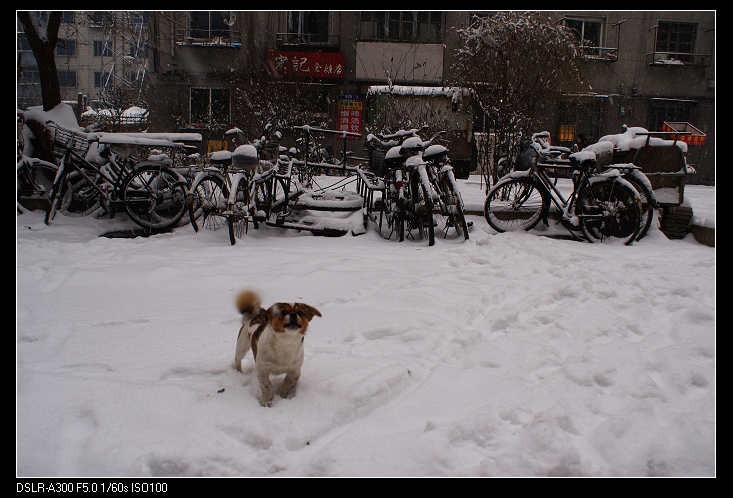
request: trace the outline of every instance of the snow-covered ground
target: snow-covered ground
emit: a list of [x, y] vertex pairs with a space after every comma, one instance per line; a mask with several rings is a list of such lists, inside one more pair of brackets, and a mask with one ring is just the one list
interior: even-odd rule
[[[24, 476], [521, 476], [552, 475], [619, 476], [715, 475], [715, 250], [692, 239], [668, 240], [654, 225], [648, 237], [634, 246], [589, 244], [542, 235], [563, 235], [563, 228], [497, 235], [476, 215], [470, 240], [438, 239], [434, 248], [421, 241], [384, 241], [373, 229], [358, 237], [329, 238], [265, 227], [230, 247], [225, 230], [193, 232], [189, 224], [151, 238], [111, 239], [97, 236], [103, 232], [133, 226], [123, 215], [114, 220], [60, 216], [47, 228], [39, 211], [17, 216], [17, 475]], [[251, 354], [244, 360], [244, 374], [230, 368], [240, 319], [232, 304], [236, 292], [247, 287], [260, 291], [265, 305], [277, 301], [304, 301], [322, 311], [308, 329], [302, 379], [295, 399], [276, 398], [271, 409], [259, 406]], [[463, 182], [468, 203], [483, 201], [469, 192], [473, 184]]]

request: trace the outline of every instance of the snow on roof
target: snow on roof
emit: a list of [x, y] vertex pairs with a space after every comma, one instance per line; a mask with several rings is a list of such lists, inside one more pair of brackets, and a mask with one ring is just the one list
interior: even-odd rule
[[376, 85], [368, 87], [368, 95], [385, 94], [407, 96], [431, 96], [429, 97], [441, 96], [451, 98], [454, 102], [463, 97], [471, 96], [470, 89], [461, 87], [436, 87], [414, 86], [388, 85]]

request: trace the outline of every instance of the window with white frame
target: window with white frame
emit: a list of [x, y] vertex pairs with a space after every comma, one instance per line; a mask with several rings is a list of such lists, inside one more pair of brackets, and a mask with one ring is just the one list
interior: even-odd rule
[[604, 44], [605, 23], [603, 19], [592, 18], [566, 18], [564, 21], [565, 25], [572, 30], [576, 37], [576, 40], [581, 48], [584, 55], [598, 56], [602, 55], [601, 48]]
[[683, 63], [688, 63], [692, 62], [696, 36], [697, 32], [697, 26], [695, 23], [659, 21], [657, 27], [655, 46], [655, 53], [654, 62], [673, 61], [679, 61]]
[[231, 39], [231, 13], [226, 11], [196, 11], [189, 12], [188, 35], [190, 38], [201, 39], [212, 39], [216, 38], [227, 39]]
[[297, 35], [298, 38], [304, 42], [327, 42], [329, 33], [329, 12], [319, 11], [290, 11], [288, 17], [288, 33], [292, 35]]

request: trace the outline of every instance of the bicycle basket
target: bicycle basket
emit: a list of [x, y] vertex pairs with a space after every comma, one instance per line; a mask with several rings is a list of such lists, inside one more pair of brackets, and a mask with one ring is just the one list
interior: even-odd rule
[[88, 151], [90, 143], [86, 134], [65, 128], [55, 123], [48, 123], [49, 130], [52, 135], [53, 145], [53, 154], [59, 158], [64, 156], [67, 150], [71, 150], [84, 157]]

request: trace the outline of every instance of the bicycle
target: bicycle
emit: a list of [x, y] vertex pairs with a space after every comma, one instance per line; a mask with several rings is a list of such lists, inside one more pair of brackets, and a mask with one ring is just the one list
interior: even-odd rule
[[[639, 194], [629, 182], [622, 178], [619, 170], [609, 170], [603, 173], [597, 173], [595, 156], [591, 157], [590, 152], [571, 154], [568, 161], [544, 158], [539, 146], [535, 144], [539, 159], [528, 170], [511, 172], [490, 189], [484, 204], [484, 215], [490, 226], [498, 232], [521, 230], [532, 230], [542, 217], [546, 217], [552, 202], [560, 212], [560, 221], [573, 235], [580, 230], [588, 242], [601, 241], [611, 238], [623, 238], [625, 245], [631, 245], [636, 239], [640, 231], [641, 205]], [[573, 190], [566, 199], [548, 176], [546, 169], [565, 169], [573, 173]]]
[[[415, 229], [422, 239], [426, 234], [429, 246], [434, 245], [435, 241], [433, 212], [434, 202], [438, 197], [435, 193], [422, 156], [424, 143], [416, 133], [427, 128], [402, 130], [390, 135], [368, 135], [367, 146], [374, 148], [385, 148], [389, 146], [384, 158], [386, 168], [384, 182], [385, 188], [382, 201], [379, 205], [382, 209], [378, 223], [379, 232], [384, 237], [384, 221], [389, 232], [385, 238], [391, 238], [393, 233], [401, 243], [407, 237], [415, 238], [412, 233]], [[401, 142], [401, 145], [392, 145]]]
[[277, 212], [279, 218], [285, 215], [285, 210], [291, 197], [291, 184], [292, 160], [286, 161], [279, 159], [276, 167], [268, 161], [260, 161], [256, 146], [247, 144], [237, 147], [234, 152], [222, 151], [216, 152], [212, 160], [218, 167], [210, 167], [197, 174], [187, 195], [187, 202], [190, 220], [195, 231], [199, 231], [198, 220], [201, 218], [203, 227], [215, 230], [226, 223], [231, 246], [248, 232], [250, 222], [256, 230], [261, 222], [267, 222], [272, 212]]
[[[108, 147], [104, 153], [108, 162], [100, 167], [87, 161], [84, 156], [93, 142], [112, 145], [120, 142], [103, 140], [94, 134], [86, 134], [65, 128], [50, 120], [45, 124], [52, 135], [54, 153], [60, 160], [44, 220], [49, 225], [59, 210], [71, 214], [87, 215], [101, 207], [113, 215], [117, 207], [123, 207], [130, 218], [137, 224], [149, 230], [164, 230], [179, 222], [185, 211], [185, 180], [161, 162], [151, 161], [137, 161], [129, 156], [122, 162]], [[163, 141], [147, 140], [144, 144], [174, 147], [179, 145]]]
[[441, 214], [445, 218], [444, 231], [444, 239], [452, 226], [460, 236], [464, 236], [464, 240], [469, 240], [469, 229], [471, 225], [466, 221], [463, 200], [457, 185], [453, 169], [448, 156], [448, 149], [440, 144], [428, 145], [423, 152], [422, 157], [426, 162], [426, 167], [430, 181], [438, 195], [438, 202]]

